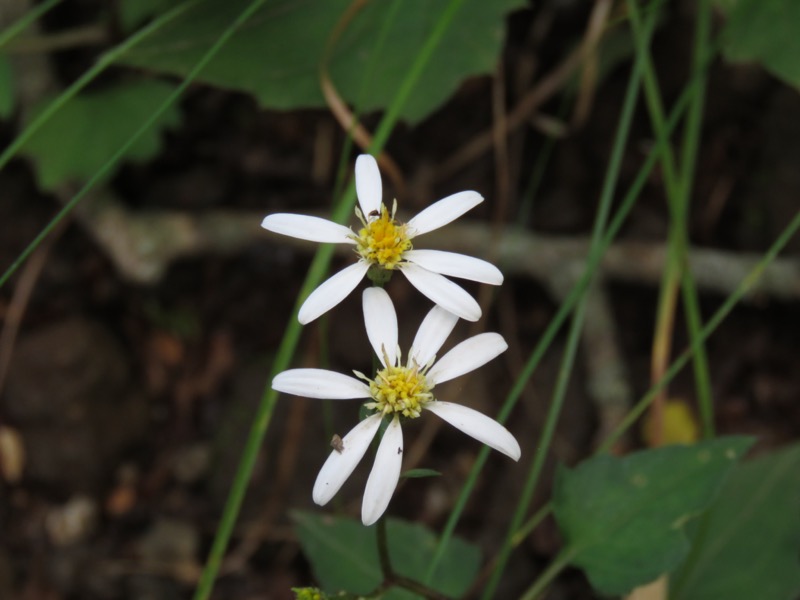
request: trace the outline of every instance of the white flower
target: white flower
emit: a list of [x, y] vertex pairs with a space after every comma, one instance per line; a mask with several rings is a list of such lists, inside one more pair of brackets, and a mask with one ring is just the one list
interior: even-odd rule
[[404, 224], [395, 219], [396, 201], [391, 213], [382, 202], [382, 184], [376, 160], [371, 155], [361, 155], [356, 159], [355, 172], [356, 188], [360, 208], [355, 209], [362, 226], [357, 234], [347, 227], [318, 217], [281, 213], [269, 215], [262, 221], [262, 228], [277, 233], [315, 242], [352, 244], [359, 257], [358, 261], [332, 276], [311, 293], [300, 309], [298, 319], [303, 324], [309, 323], [341, 302], [358, 284], [370, 269], [388, 271], [400, 270], [415, 288], [439, 306], [466, 320], [475, 321], [482, 315], [479, 305], [465, 290], [448, 279], [444, 275], [495, 285], [503, 283], [502, 273], [488, 262], [460, 254], [435, 250], [412, 249], [412, 239], [448, 224], [483, 201], [482, 196], [474, 191], [456, 193], [433, 204]]
[[518, 442], [508, 430], [496, 421], [471, 408], [435, 399], [433, 392], [434, 386], [474, 370], [505, 351], [508, 345], [498, 333], [483, 333], [461, 342], [436, 362], [435, 356], [454, 327], [458, 317], [436, 305], [427, 315], [418, 331], [404, 365], [398, 345], [398, 327], [396, 313], [388, 294], [382, 288], [372, 287], [363, 292], [363, 307], [368, 338], [383, 367], [372, 380], [357, 372], [355, 377], [320, 369], [291, 369], [277, 375], [271, 384], [274, 390], [296, 395], [324, 399], [370, 399], [365, 405], [376, 412], [356, 425], [343, 439], [340, 446], [333, 450], [321, 469], [314, 485], [312, 496], [315, 503], [322, 506], [332, 499], [361, 460], [377, 432], [384, 417], [391, 419], [379, 446], [366, 487], [362, 505], [362, 522], [369, 526], [379, 519], [387, 507], [400, 476], [403, 450], [401, 418], [417, 418], [423, 410], [430, 411], [468, 435], [515, 460], [519, 459], [521, 452]]

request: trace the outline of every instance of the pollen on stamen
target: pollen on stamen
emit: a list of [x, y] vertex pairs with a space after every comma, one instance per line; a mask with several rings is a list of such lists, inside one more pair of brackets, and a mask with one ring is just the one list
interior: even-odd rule
[[379, 215], [369, 215], [365, 216], [357, 209], [356, 213], [363, 225], [356, 238], [356, 251], [367, 262], [387, 270], [394, 270], [402, 261], [404, 253], [412, 248], [407, 225], [398, 222], [395, 218], [396, 202], [391, 213], [382, 203]]
[[369, 382], [370, 391], [373, 401], [367, 404], [367, 408], [375, 410], [383, 415], [398, 414], [410, 418], [415, 418], [419, 416], [423, 407], [433, 400], [432, 387], [427, 381], [424, 372], [415, 363], [411, 366], [391, 365], [379, 371], [374, 379]]

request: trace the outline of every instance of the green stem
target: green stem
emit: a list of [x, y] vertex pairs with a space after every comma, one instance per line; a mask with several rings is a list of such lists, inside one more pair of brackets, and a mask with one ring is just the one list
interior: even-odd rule
[[[686, 267], [688, 256], [688, 208], [699, 142], [699, 135], [705, 91], [705, 74], [709, 55], [708, 42], [710, 19], [708, 3], [703, 1], [699, 9], [695, 40], [692, 77], [696, 81], [685, 127], [681, 178], [677, 174], [672, 150], [669, 145], [661, 157], [670, 216], [670, 229], [667, 264], [662, 281], [654, 346], [654, 381], [659, 379], [668, 361], [678, 285], [681, 289], [690, 339], [697, 339], [702, 324], [698, 297], [693, 278]], [[654, 131], [659, 138], [664, 135], [665, 121], [660, 92], [653, 65], [644, 39], [640, 12], [636, 0], [627, 0], [637, 53], [645, 53], [644, 92]], [[694, 367], [697, 396], [704, 422], [705, 436], [713, 435], [713, 404], [707, 355], [704, 347], [700, 346], [694, 357]]]
[[37, 20], [63, 0], [47, 0], [29, 11], [17, 21], [1, 32], [0, 33], [0, 50], [17, 36], [29, 27]]
[[[575, 310], [555, 388], [542, 433], [537, 444], [537, 450], [528, 476], [491, 577], [481, 598], [487, 600], [493, 596], [513, 548], [512, 540], [515, 533], [520, 527], [529, 508], [549, 451], [565, 401], [567, 388], [573, 371], [574, 362], [581, 337], [586, 306], [586, 295], [579, 302]], [[593, 228], [588, 258], [599, 256], [604, 250], [602, 243], [611, 208], [638, 95], [642, 73], [642, 57], [638, 55], [629, 81], [609, 162], [599, 200], [599, 207]], [[651, 34], [655, 22], [652, 18], [648, 24], [647, 35]]]
[[536, 581], [528, 588], [520, 598], [520, 600], [534, 600], [541, 595], [552, 581], [571, 561], [577, 553], [571, 546], [563, 549]]
[[[182, 14], [198, 0], [189, 0], [161, 16], [118, 46], [100, 57], [97, 63], [63, 92], [41, 113], [22, 132], [0, 155], [0, 170], [4, 167], [8, 162], [31, 137], [38, 130], [65, 104], [104, 70], [131, 48], [170, 21]], [[222, 42], [214, 45], [176, 89], [155, 112], [133, 135], [98, 171], [56, 215], [22, 252], [0, 278], [0, 288], [4, 285], [10, 277], [67, 214], [73, 210], [78, 203], [121, 159], [138, 139], [156, 123], [158, 119], [178, 98], [207, 63], [216, 53], [229, 36], [226, 36]]]
[[[615, 214], [601, 245], [602, 250], [595, 255], [590, 256], [583, 274], [564, 300], [529, 357], [514, 385], [505, 399], [497, 417], [498, 422], [505, 423], [520, 397], [528, 382], [555, 338], [558, 332], [587, 288], [590, 280], [598, 267], [603, 254], [611, 244], [621, 228], [640, 193], [645, 186], [652, 171], [668, 141], [668, 138], [658, 138]], [[430, 581], [431, 574], [435, 571], [448, 546], [456, 527], [490, 452], [489, 447], [484, 447], [480, 451], [451, 512], [439, 541], [427, 573], [426, 581]], [[667, 134], [671, 134], [691, 98], [693, 82], [690, 82], [675, 104], [667, 124]]]

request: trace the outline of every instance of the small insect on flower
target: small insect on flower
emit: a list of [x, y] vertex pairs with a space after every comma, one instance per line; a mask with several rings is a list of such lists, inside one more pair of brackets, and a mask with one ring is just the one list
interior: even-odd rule
[[343, 443], [342, 438], [337, 434], [333, 434], [330, 444], [333, 449], [337, 452], [341, 454], [345, 447]]
[[383, 282], [395, 271], [401, 271], [411, 284], [436, 304], [466, 320], [477, 321], [482, 314], [479, 305], [465, 290], [445, 276], [455, 277], [500, 286], [504, 277], [496, 267], [480, 259], [446, 251], [414, 249], [412, 243], [416, 238], [450, 223], [482, 202], [484, 197], [474, 191], [459, 192], [436, 202], [405, 223], [396, 218], [396, 200], [390, 211], [382, 200], [382, 183], [376, 160], [371, 155], [361, 155], [355, 162], [355, 180], [359, 206], [354, 210], [362, 226], [356, 232], [340, 224], [317, 217], [283, 213], [269, 215], [262, 221], [262, 227], [276, 233], [314, 242], [348, 244], [354, 246], [357, 262], [336, 273], [311, 293], [299, 310], [298, 319], [302, 324], [307, 324], [337, 305], [352, 292], [365, 276]]
[[365, 407], [374, 412], [355, 426], [340, 442], [348, 451], [343, 452], [334, 447], [319, 473], [312, 492], [313, 501], [323, 506], [336, 494], [364, 456], [384, 420], [389, 421], [377, 450], [374, 464], [368, 479], [362, 504], [362, 522], [366, 525], [374, 524], [386, 510], [400, 477], [404, 445], [401, 421], [417, 418], [425, 411], [431, 412], [475, 439], [515, 460], [520, 459], [521, 451], [518, 442], [504, 426], [474, 409], [436, 399], [434, 392], [435, 386], [476, 369], [505, 351], [508, 345], [498, 333], [482, 333], [459, 343], [437, 361], [435, 357], [459, 318], [437, 305], [424, 318], [404, 362], [398, 344], [398, 326], [396, 312], [389, 296], [382, 288], [372, 287], [363, 292], [363, 309], [368, 339], [381, 364], [373, 379], [357, 371], [355, 377], [321, 369], [291, 369], [278, 374], [271, 383], [274, 390], [296, 395], [324, 399], [366, 399]]

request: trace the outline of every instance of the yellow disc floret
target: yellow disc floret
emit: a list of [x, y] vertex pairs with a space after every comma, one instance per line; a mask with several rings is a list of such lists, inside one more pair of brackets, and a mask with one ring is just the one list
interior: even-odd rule
[[431, 390], [433, 386], [427, 382], [423, 371], [415, 363], [413, 367], [397, 366], [390, 366], [378, 371], [374, 380], [369, 381], [370, 392], [374, 401], [367, 404], [367, 408], [374, 409], [384, 415], [397, 413], [410, 418], [415, 418], [419, 416], [422, 408], [434, 399]]
[[356, 240], [358, 254], [369, 263], [377, 265], [384, 269], [391, 270], [395, 269], [402, 260], [404, 253], [412, 248], [406, 225], [395, 220], [394, 215], [397, 203], [390, 214], [385, 205], [381, 205], [380, 215], [374, 214], [364, 216], [358, 213], [364, 226], [360, 229]]

